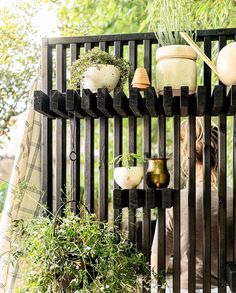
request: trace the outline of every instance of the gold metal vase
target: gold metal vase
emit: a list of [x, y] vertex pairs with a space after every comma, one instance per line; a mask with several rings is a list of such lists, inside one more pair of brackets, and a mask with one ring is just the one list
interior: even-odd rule
[[146, 175], [146, 182], [148, 186], [148, 187], [153, 188], [159, 188], [157, 189], [165, 188], [169, 185], [170, 177], [170, 175], [167, 166], [167, 159], [165, 158], [149, 158], [148, 161], [148, 167]]

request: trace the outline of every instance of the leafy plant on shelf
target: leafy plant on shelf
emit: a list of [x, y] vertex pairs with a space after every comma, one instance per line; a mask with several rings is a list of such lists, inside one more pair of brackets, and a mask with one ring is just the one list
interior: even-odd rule
[[92, 66], [94, 66], [98, 69], [100, 69], [102, 64], [110, 65], [114, 65], [116, 67], [120, 70], [120, 78], [119, 83], [122, 87], [129, 76], [132, 72], [131, 66], [129, 62], [122, 58], [115, 57], [115, 56], [99, 49], [100, 48], [93, 48], [93, 49], [81, 55], [79, 59], [75, 61], [72, 65], [71, 72], [71, 77], [70, 86], [73, 90], [78, 88], [78, 84], [83, 80], [85, 70]]
[[123, 154], [118, 156], [113, 159], [110, 163], [111, 164], [112, 164], [116, 163], [118, 166], [120, 162], [124, 168], [125, 167], [130, 168], [135, 160], [136, 160], [136, 162], [141, 164], [145, 162], [145, 160], [140, 156], [134, 153], [125, 153]]
[[[187, 44], [185, 40], [181, 37], [180, 32], [187, 32], [192, 39], [196, 39], [196, 31], [192, 31], [190, 15], [191, 17], [191, 0], [165, 0], [161, 2], [161, 5], [159, 0], [148, 0], [148, 10], [150, 25], [153, 30], [158, 41], [162, 46], [171, 45], [183, 45]], [[155, 13], [158, 9], [161, 13]], [[159, 18], [156, 16], [159, 15]]]
[[22, 263], [25, 280], [25, 287], [19, 290], [33, 290], [31, 292], [61, 292], [104, 292], [110, 293], [127, 292], [138, 292], [138, 288], [137, 275], [142, 275], [144, 282], [148, 283], [149, 277], [151, 272], [150, 267], [146, 262], [144, 255], [135, 248], [120, 231], [118, 228], [108, 224], [99, 222], [94, 214], [87, 214], [83, 217], [78, 216], [66, 209], [64, 216], [56, 216], [45, 217], [41, 216], [35, 219], [14, 221], [13, 229], [16, 234], [16, 240], [13, 242], [11, 255], [13, 263]]

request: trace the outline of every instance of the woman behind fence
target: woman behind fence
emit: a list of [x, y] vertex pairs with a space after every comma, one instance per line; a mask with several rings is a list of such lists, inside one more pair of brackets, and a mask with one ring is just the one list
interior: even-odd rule
[[[203, 284], [203, 179], [203, 128], [202, 119], [198, 118], [196, 120], [196, 244], [196, 292], [202, 292]], [[211, 280], [212, 292], [218, 292], [216, 287], [218, 286], [218, 203], [217, 175], [218, 163], [218, 131], [217, 127], [213, 126], [211, 128]], [[181, 202], [181, 231], [180, 235], [181, 251], [181, 292], [188, 292], [188, 221], [188, 188], [181, 190], [180, 198]], [[233, 257], [233, 197], [231, 188], [227, 188], [227, 261], [232, 261]], [[173, 254], [173, 209], [166, 209], [166, 268], [168, 269], [170, 259]], [[186, 171], [188, 166], [188, 123], [184, 122], [181, 126], [181, 150], [182, 170], [187, 175]], [[157, 224], [152, 247], [151, 264], [155, 271], [157, 271], [158, 264], [157, 253], [158, 233]], [[167, 288], [166, 292], [172, 292], [172, 288]], [[228, 287], [226, 292], [231, 292]]]

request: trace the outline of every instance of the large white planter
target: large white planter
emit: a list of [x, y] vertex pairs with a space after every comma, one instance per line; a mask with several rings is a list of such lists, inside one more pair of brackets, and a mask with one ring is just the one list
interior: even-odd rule
[[179, 95], [181, 86], [189, 86], [189, 93], [191, 94], [196, 92], [197, 82], [197, 67], [196, 63], [197, 55], [191, 47], [187, 45], [171, 45], [169, 46], [165, 46], [157, 49], [156, 56], [157, 63], [156, 66], [156, 85], [158, 93], [163, 94], [164, 86], [171, 86], [173, 91], [173, 95]]
[[116, 86], [117, 85], [120, 78], [120, 70], [116, 67], [113, 65], [99, 65], [98, 64], [99, 68], [95, 67], [90, 67], [85, 71], [83, 75], [84, 77], [82, 81], [82, 85], [84, 89], [89, 89], [93, 92], [96, 93], [98, 88], [107, 88], [109, 92], [113, 90]]
[[114, 170], [114, 179], [117, 184], [123, 189], [132, 189], [137, 187], [141, 182], [143, 178], [143, 167], [135, 166], [133, 166], [129, 168], [125, 167], [116, 167]]

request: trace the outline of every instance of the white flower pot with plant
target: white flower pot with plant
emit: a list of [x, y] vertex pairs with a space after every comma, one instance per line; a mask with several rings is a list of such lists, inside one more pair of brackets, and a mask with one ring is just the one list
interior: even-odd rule
[[118, 84], [122, 87], [130, 73], [131, 69], [129, 62], [122, 58], [119, 58], [97, 48], [93, 48], [93, 49], [81, 55], [80, 58], [73, 63], [71, 73], [71, 89], [77, 89], [81, 84], [82, 88], [89, 89], [96, 94], [98, 88], [106, 88], [109, 92], [113, 90]]
[[197, 67], [196, 63], [197, 55], [195, 52], [180, 35], [180, 31], [187, 31], [190, 36], [193, 37], [193, 33], [190, 28], [189, 11], [185, 11], [181, 1], [173, 1], [165, 0], [160, 7], [160, 18], [157, 22], [155, 19], [155, 10], [157, 7], [157, 1], [152, 1], [149, 6], [149, 13], [152, 26], [155, 32], [156, 37], [161, 47], [157, 49], [156, 56], [157, 65], [156, 66], [156, 85], [158, 94], [163, 94], [164, 86], [171, 86], [173, 91], [173, 95], [180, 95], [180, 90], [181, 86], [189, 86], [189, 93], [192, 94], [196, 92], [197, 82]]
[[141, 182], [143, 178], [144, 171], [143, 170], [143, 166], [131, 166], [131, 163], [135, 160], [138, 162], [143, 162], [143, 159], [139, 156], [133, 153], [127, 153], [116, 157], [112, 162], [116, 162], [117, 164], [121, 162], [122, 162], [122, 167], [115, 167], [114, 172], [114, 179], [117, 184], [123, 189], [133, 189], [137, 187]]

